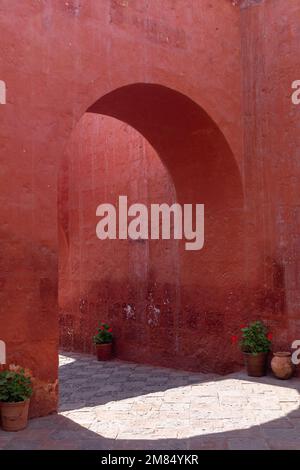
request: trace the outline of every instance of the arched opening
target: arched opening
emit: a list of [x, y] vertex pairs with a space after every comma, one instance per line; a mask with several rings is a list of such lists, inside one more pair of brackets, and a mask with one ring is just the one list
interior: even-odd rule
[[[70, 272], [80, 273], [79, 279], [61, 277], [60, 286], [64, 283], [65, 291], [60, 296], [62, 302], [61, 317], [62, 345], [78, 351], [91, 351], [91, 333], [98, 320], [106, 320], [113, 325], [116, 336], [116, 351], [118, 357], [135, 361], [195, 370], [225, 372], [233, 369], [239, 364], [229, 342], [230, 333], [242, 320], [245, 312], [236, 293], [243, 283], [243, 194], [240, 175], [234, 156], [221, 130], [200, 106], [183, 94], [163, 86], [151, 84], [133, 84], [112, 91], [93, 104], [74, 131], [62, 165], [70, 166], [70, 152], [72, 156], [73, 174], [77, 154], [83, 159], [76, 177], [81, 189], [74, 199], [82, 207], [70, 206], [66, 212], [66, 187], [76, 190], [69, 179], [71, 170], [61, 172], [60, 197], [60, 223], [64, 249], [64, 260]], [[205, 245], [201, 251], [185, 251], [185, 241], [163, 240], [136, 241], [96, 240], [95, 227], [97, 222], [95, 211], [98, 204], [113, 201], [117, 194], [128, 194], [133, 202], [160, 203], [205, 204]], [[95, 253], [96, 244], [104, 254], [101, 263]], [[72, 238], [74, 231], [82, 234], [79, 243]], [[142, 190], [145, 184], [151, 188], [146, 197]], [[150, 169], [149, 162], [151, 158], [159, 162]], [[103, 183], [104, 172], [111, 180]], [[114, 190], [110, 192], [107, 186], [113, 182]], [[92, 178], [97, 178], [99, 191], [96, 187]]]
[[59, 297], [61, 326], [60, 331], [60, 342], [63, 349], [92, 353], [93, 347], [91, 339], [100, 320], [111, 323], [118, 338], [116, 343], [117, 353], [129, 358], [131, 354], [130, 350], [140, 348], [149, 341], [148, 335], [150, 326], [156, 324], [155, 308], [149, 293], [149, 284], [158, 263], [163, 259], [163, 268], [155, 278], [155, 282], [164, 285], [170, 284], [178, 265], [178, 242], [174, 240], [135, 240], [130, 238], [123, 240], [98, 240], [95, 229], [98, 219], [95, 208], [101, 203], [108, 203], [118, 207], [118, 195], [127, 195], [129, 205], [138, 202], [148, 207], [153, 203], [165, 202], [170, 205], [176, 201], [174, 185], [167, 170], [155, 151], [145, 138], [129, 125], [114, 118], [92, 113], [85, 113], [74, 130], [66, 151], [62, 165], [60, 179], [60, 272]]

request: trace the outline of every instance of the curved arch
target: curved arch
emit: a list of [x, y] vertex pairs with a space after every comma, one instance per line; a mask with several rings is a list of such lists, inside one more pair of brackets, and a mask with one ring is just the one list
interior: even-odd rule
[[[244, 285], [244, 237], [243, 190], [241, 177], [235, 157], [221, 130], [203, 108], [182, 93], [158, 84], [136, 83], [118, 88], [104, 95], [85, 111], [112, 117], [127, 124], [138, 131], [151, 145], [167, 169], [175, 187], [177, 201], [183, 204], [205, 204], [205, 247], [198, 251], [185, 251], [185, 239], [173, 246], [172, 255], [176, 262], [176, 272], [168, 270], [168, 280], [161, 280], [160, 271], [165, 269], [162, 249], [156, 263], [152, 263], [151, 276], [145, 281], [152, 300], [148, 302], [146, 292], [144, 301], [150, 303], [150, 308], [168, 305], [163, 318], [155, 324], [155, 341], [148, 344], [144, 340], [142, 351], [138, 343], [118, 342], [118, 355], [122, 358], [190, 369], [224, 372], [233, 370], [239, 361], [238, 350], [234, 354], [225, 333], [239, 325], [244, 314], [244, 308], [238, 296], [232, 296], [233, 291], [240, 292]], [[126, 296], [126, 289], [121, 289], [122, 295], [117, 304], [130, 303]], [[171, 325], [167, 332], [169, 338], [166, 342], [166, 325]], [[134, 287], [142, 291], [139, 285]], [[145, 322], [144, 329], [149, 328]]]
[[[222, 132], [208, 114], [196, 102], [179, 92], [161, 85], [145, 83], [136, 83], [121, 87], [103, 96], [91, 106], [87, 111], [111, 116], [127, 123], [140, 132], [153, 146], [168, 169], [174, 181], [180, 199], [185, 198], [185, 202], [194, 202], [194, 191], [190, 190], [197, 185], [197, 199], [205, 199], [207, 204], [211, 204], [215, 207], [225, 203], [237, 207], [242, 207], [243, 201], [243, 191], [240, 173], [234, 156]], [[184, 188], [183, 179], [187, 182], [188, 188]], [[214, 185], [218, 187], [218, 195], [214, 189]]]

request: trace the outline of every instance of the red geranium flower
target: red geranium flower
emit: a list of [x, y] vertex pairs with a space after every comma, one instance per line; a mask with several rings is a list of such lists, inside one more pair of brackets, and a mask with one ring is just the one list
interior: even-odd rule
[[112, 333], [112, 328], [110, 328], [109, 327], [108, 332]]
[[231, 341], [233, 345], [234, 344], [238, 341], [238, 337], [236, 335], [232, 335], [231, 337]]
[[242, 329], [248, 327], [245, 325], [243, 325], [239, 328]]
[[273, 335], [270, 331], [267, 335], [267, 338], [271, 341], [273, 337]]

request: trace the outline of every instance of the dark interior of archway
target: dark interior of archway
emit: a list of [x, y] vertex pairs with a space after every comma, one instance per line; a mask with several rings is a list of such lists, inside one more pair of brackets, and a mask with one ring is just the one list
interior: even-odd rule
[[204, 110], [193, 101], [184, 95], [167, 87], [153, 84], [134, 84], [122, 87], [104, 96], [91, 106], [88, 111], [111, 116], [127, 123], [139, 131], [154, 147], [167, 167], [174, 181], [179, 199], [184, 199], [185, 203], [191, 202], [206, 203], [212, 208], [231, 207], [242, 207], [243, 193], [239, 171], [233, 154], [223, 134], [214, 122]]

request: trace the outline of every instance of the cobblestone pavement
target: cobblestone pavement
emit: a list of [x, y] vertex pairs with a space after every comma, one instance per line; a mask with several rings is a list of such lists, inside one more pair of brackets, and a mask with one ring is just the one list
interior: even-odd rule
[[27, 429], [16, 433], [6, 433], [0, 429], [0, 449], [167, 449], [194, 449], [300, 449], [300, 380], [279, 381], [272, 377], [254, 379], [240, 373], [222, 376], [185, 372], [118, 361], [98, 362], [91, 356], [67, 353], [60, 356], [60, 414], [31, 420]]

